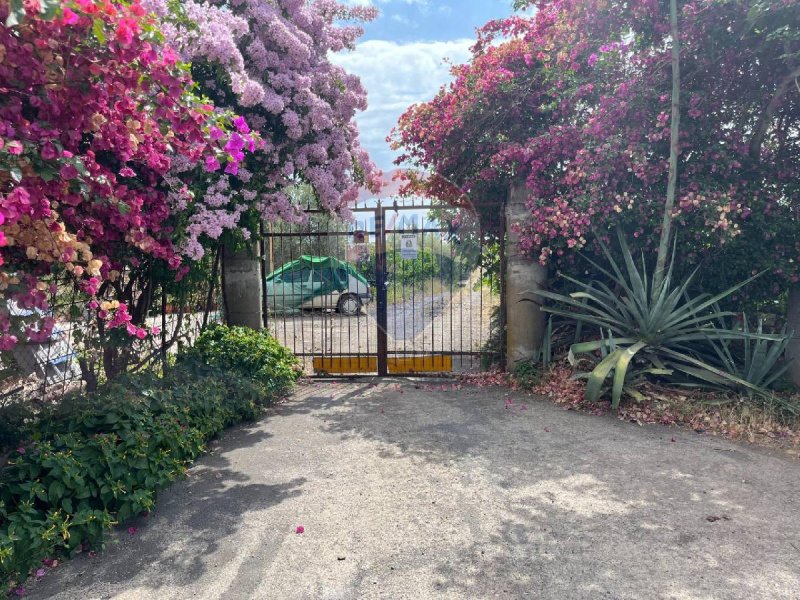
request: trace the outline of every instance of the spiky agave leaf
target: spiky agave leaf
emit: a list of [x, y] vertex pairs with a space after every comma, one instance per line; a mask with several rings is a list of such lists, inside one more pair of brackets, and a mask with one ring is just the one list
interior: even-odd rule
[[[595, 401], [602, 394], [605, 381], [613, 372], [612, 407], [618, 407], [631, 363], [639, 352], [645, 351], [655, 373], [662, 374], [680, 371], [707, 385], [725, 387], [742, 387], [753, 393], [766, 394], [766, 390], [733, 372], [716, 367], [698, 358], [702, 353], [698, 349], [713, 340], [724, 341], [747, 338], [760, 339], [764, 345], [777, 339], [760, 331], [756, 334], [719, 327], [720, 323], [735, 313], [719, 309], [719, 302], [739, 290], [761, 274], [756, 275], [715, 295], [703, 293], [691, 297], [690, 288], [698, 271], [694, 271], [680, 283], [673, 284], [675, 248], [660, 284], [655, 284], [642, 255], [641, 266], [637, 266], [619, 228], [617, 234], [622, 255], [622, 264], [618, 263], [607, 246], [600, 240], [600, 245], [609, 267], [587, 259], [620, 293], [616, 293], [608, 283], [596, 280], [585, 282], [569, 277], [563, 277], [579, 290], [568, 295], [544, 290], [535, 292], [538, 296], [555, 302], [557, 306], [545, 306], [542, 310], [586, 324], [598, 326], [601, 339], [573, 344], [570, 349], [570, 360], [574, 364], [575, 354], [600, 351], [602, 359], [587, 377], [586, 399]], [[757, 350], [767, 358], [766, 348], [756, 343], [752, 351]], [[769, 357], [774, 358], [778, 353], [771, 347]], [[755, 373], [760, 367], [749, 365]]]

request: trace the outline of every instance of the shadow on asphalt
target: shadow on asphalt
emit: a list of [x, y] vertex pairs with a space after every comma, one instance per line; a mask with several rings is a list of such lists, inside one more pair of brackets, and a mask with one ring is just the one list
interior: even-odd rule
[[[297, 497], [319, 507], [321, 479], [294, 478], [275, 485], [258, 483], [261, 461], [249, 463], [250, 478], [242, 472], [237, 449], [281, 450], [262, 463], [265, 474], [280, 457], [305, 466], [295, 453], [306, 431], [320, 444], [322, 460], [338, 461], [340, 450], [357, 448], [355, 474], [336, 482], [335, 500], [347, 513], [342, 532], [343, 538], [357, 528], [360, 544], [348, 548], [348, 562], [320, 565], [293, 546], [294, 555], [279, 552], [284, 532], [259, 530], [258, 542], [265, 549], [248, 569], [254, 574], [263, 573], [267, 560], [298, 559], [297, 580], [275, 582], [289, 597], [322, 598], [322, 594], [301, 594], [292, 585], [313, 581], [327, 582], [362, 551], [364, 559], [340, 598], [560, 598], [580, 599], [689, 598], [693, 599], [794, 598], [788, 590], [798, 590], [796, 496], [796, 465], [718, 440], [663, 427], [642, 428], [617, 421], [563, 411], [556, 406], [498, 388], [468, 388], [449, 381], [367, 380], [305, 383], [291, 399], [274, 406], [260, 423], [229, 430], [182, 483], [163, 493], [156, 512], [132, 525], [146, 524], [134, 537], [120, 531], [118, 541], [86, 575], [107, 589], [123, 589], [127, 580], [146, 581], [147, 598], [159, 598], [163, 590], [185, 588], [202, 578], [214, 586], [216, 566], [237, 563], [240, 542], [249, 538], [248, 512], [270, 508]], [[291, 421], [290, 438], [270, 440], [270, 422], [300, 414], [309, 418]], [[235, 578], [237, 588], [212, 597], [249, 598], [240, 577]], [[355, 444], [339, 444], [335, 439], [359, 441]], [[58, 584], [71, 585], [66, 576]]]
[[[797, 549], [793, 553], [792, 532], [798, 529], [776, 505], [792, 495], [782, 461], [727, 442], [660, 426], [642, 428], [610, 418], [602, 418], [565, 411], [546, 402], [516, 394], [516, 405], [503, 407], [508, 391], [501, 388], [460, 390], [455, 383], [390, 381], [378, 382], [341, 382], [338, 392], [314, 384], [280, 408], [279, 414], [309, 414], [321, 421], [320, 428], [345, 440], [357, 437], [375, 442], [381, 459], [398, 461], [398, 474], [407, 458], [461, 473], [466, 486], [488, 475], [493, 487], [469, 500], [469, 510], [503, 503], [490, 531], [475, 530], [467, 539], [454, 539], [450, 550], [421, 557], [436, 568], [436, 593], [461, 598], [481, 598], [498, 593], [510, 598], [549, 598], [640, 597], [643, 583], [659, 598], [749, 598], [786, 597], [767, 590], [792, 588], [800, 579], [796, 571]], [[763, 496], [767, 488], [774, 488], [772, 498]], [[728, 560], [737, 567], [720, 569]]]
[[[189, 469], [186, 479], [165, 490], [158, 497], [155, 512], [129, 521], [111, 535], [104, 551], [93, 558], [88, 555], [77, 556], [74, 562], [81, 562], [73, 571], [78, 579], [91, 570], [91, 578], [110, 586], [127, 582], [142, 572], [147, 573], [148, 586], [154, 594], [148, 598], [158, 598], [158, 588], [167, 585], [184, 585], [195, 581], [207, 572], [209, 566], [204, 557], [214, 554], [240, 530], [248, 512], [268, 508], [301, 494], [306, 478], [297, 478], [278, 485], [255, 483], [235, 468], [226, 454], [240, 448], [252, 447], [272, 437], [255, 423], [229, 430], [221, 439], [211, 442], [210, 451], [199, 464]], [[37, 598], [35, 586], [31, 595]], [[131, 527], [136, 529], [134, 534], [129, 533]], [[172, 534], [164, 535], [165, 530]]]

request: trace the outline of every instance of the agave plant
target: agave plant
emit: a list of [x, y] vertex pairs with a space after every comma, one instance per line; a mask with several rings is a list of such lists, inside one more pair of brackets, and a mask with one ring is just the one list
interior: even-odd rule
[[[745, 338], [777, 341], [778, 337], [719, 327], [719, 321], [735, 314], [720, 310], [717, 303], [749, 283], [759, 274], [716, 295], [704, 293], [692, 296], [690, 292], [697, 270], [680, 283], [673, 283], [674, 248], [666, 271], [659, 282], [648, 272], [643, 255], [639, 267], [636, 263], [619, 229], [617, 234], [624, 263], [620, 266], [604, 243], [600, 243], [608, 262], [608, 269], [587, 258], [605, 279], [585, 282], [564, 275], [580, 291], [567, 295], [546, 291], [536, 293], [558, 304], [544, 308], [547, 312], [576, 320], [580, 323], [597, 326], [601, 333], [599, 340], [573, 344], [570, 354], [601, 351], [602, 358], [587, 377], [586, 400], [596, 400], [601, 396], [607, 379], [613, 375], [611, 390], [612, 407], [617, 409], [634, 360], [645, 366], [637, 369], [638, 374], [670, 375], [678, 371], [697, 380], [741, 388], [756, 394], [768, 394], [766, 390], [727, 370], [709, 363], [700, 349], [715, 341], [722, 342]], [[618, 290], [611, 289], [606, 280]]]
[[[757, 337], [744, 337], [738, 340], [710, 340], [710, 345], [716, 355], [717, 362], [721, 368], [754, 385], [764, 388], [768, 388], [774, 385], [786, 372], [790, 365], [783, 361], [784, 354], [790, 339], [785, 325], [775, 339], [768, 339], [763, 336], [763, 321], [759, 319], [755, 333]], [[750, 333], [750, 328], [747, 316], [743, 314], [742, 331], [746, 334]], [[751, 389], [745, 391], [752, 395]]]

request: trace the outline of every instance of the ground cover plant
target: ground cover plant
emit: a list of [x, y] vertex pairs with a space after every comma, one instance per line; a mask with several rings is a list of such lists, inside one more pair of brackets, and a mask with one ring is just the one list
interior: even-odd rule
[[204, 451], [205, 444], [231, 425], [256, 419], [265, 407], [288, 392], [299, 375], [294, 357], [265, 334], [238, 328], [215, 327], [201, 341], [198, 349], [183, 353], [175, 367], [161, 379], [151, 375], [129, 375], [100, 388], [96, 393], [75, 395], [28, 418], [22, 441], [7, 454], [7, 462], [0, 472], [0, 589], [6, 590], [20, 584], [26, 576], [54, 560], [101, 547], [110, 527], [154, 508], [157, 493], [184, 474], [187, 465]]

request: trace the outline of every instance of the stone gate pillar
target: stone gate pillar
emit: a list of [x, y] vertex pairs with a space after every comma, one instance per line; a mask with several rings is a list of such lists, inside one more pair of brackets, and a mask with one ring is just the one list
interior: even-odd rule
[[506, 300], [506, 324], [507, 368], [511, 372], [518, 363], [533, 360], [540, 349], [544, 335], [546, 320], [546, 315], [541, 309], [542, 299], [534, 294], [535, 291], [546, 288], [548, 275], [547, 268], [542, 266], [520, 247], [520, 240], [514, 226], [524, 221], [530, 214], [526, 204], [528, 194], [523, 182], [515, 182], [510, 185], [508, 200], [506, 204], [506, 269], [505, 278]]
[[259, 331], [263, 327], [261, 262], [260, 257], [260, 248], [258, 243], [252, 243], [249, 248], [235, 252], [227, 248], [223, 248], [223, 291], [225, 300], [226, 320], [229, 325], [242, 325]]

